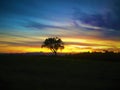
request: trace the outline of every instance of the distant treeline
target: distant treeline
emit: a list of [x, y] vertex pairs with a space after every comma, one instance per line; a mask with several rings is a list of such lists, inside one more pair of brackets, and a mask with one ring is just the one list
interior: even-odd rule
[[91, 53], [82, 53], [71, 55], [70, 56], [75, 58], [79, 58], [93, 60], [100, 60], [103, 61], [101, 60], [106, 61], [120, 61], [120, 53], [107, 52], [103, 53], [99, 52], [95, 52]]
[[71, 59], [71, 58], [77, 60], [81, 59], [88, 60], [92, 60], [107, 61], [120, 62], [120, 53], [108, 52], [103, 53], [99, 52], [95, 52], [91, 53], [87, 52], [88, 53], [84, 53], [70, 54], [59, 54], [56, 56], [53, 55], [49, 53], [45, 54], [33, 53], [28, 53], [14, 54], [0, 54], [0, 60], [9, 59], [18, 59], [22, 58], [20, 59], [24, 58], [29, 59], [30, 58], [34, 58], [32, 59], [37, 58], [39, 59], [39, 57], [48, 57], [48, 59], [55, 58], [53, 57], [57, 58], [56, 57], [60, 58], [58, 57], [62, 58]]

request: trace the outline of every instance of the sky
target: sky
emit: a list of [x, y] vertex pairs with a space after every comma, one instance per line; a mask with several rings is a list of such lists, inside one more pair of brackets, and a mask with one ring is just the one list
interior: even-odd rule
[[57, 37], [61, 38], [65, 45], [65, 49], [58, 52], [66, 52], [70, 53], [83, 52], [91, 52], [96, 51], [100, 52], [104, 50], [119, 52], [120, 52], [120, 0], [0, 0], [0, 53], [14, 53], [35, 52], [49, 52], [51, 51], [45, 48], [40, 48], [42, 43], [46, 38], [53, 37]]

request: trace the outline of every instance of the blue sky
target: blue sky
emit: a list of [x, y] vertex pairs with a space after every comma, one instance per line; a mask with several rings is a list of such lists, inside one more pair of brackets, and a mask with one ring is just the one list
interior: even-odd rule
[[[3, 39], [0, 41], [1, 47], [2, 49], [4, 45], [14, 46], [15, 45], [21, 45], [32, 46], [27, 41], [34, 40], [30, 42], [32, 42], [37, 45], [40, 42], [36, 41], [37, 40], [41, 39], [40, 43], [44, 39], [38, 38], [41, 37], [47, 37], [58, 36], [62, 38], [79, 38], [86, 39], [90, 38], [93, 39], [93, 38], [101, 40], [115, 41], [119, 43], [120, 41], [120, 23], [119, 25], [120, 19], [120, 1], [118, 0], [1, 0], [0, 3], [0, 37]], [[119, 48], [119, 44], [115, 44], [110, 47], [111, 48], [115, 48], [113, 47]], [[10, 40], [7, 38], [12, 38], [12, 41], [8, 41]], [[74, 44], [70, 41], [68, 43]], [[18, 39], [16, 41], [15, 37], [16, 38]]]

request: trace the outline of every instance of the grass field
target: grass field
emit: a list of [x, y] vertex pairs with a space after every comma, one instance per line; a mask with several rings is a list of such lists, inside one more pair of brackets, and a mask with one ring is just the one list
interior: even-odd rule
[[109, 90], [111, 89], [116, 90], [120, 90], [120, 86], [119, 88], [120, 82], [120, 62], [116, 62], [100, 60], [99, 58], [95, 60], [89, 60], [75, 57], [61, 56], [45, 56], [33, 55], [35, 56], [29, 55], [12, 55], [14, 56], [8, 55], [2, 55], [0, 61], [0, 90]]

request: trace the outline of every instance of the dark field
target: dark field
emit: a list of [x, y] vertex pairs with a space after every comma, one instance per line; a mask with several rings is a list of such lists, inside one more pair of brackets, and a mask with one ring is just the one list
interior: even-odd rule
[[93, 55], [95, 54], [90, 55], [86, 54], [87, 55], [83, 55], [63, 56], [49, 56], [29, 55], [0, 55], [0, 90], [111, 90], [109, 89], [116, 90], [120, 90], [120, 59], [118, 54], [113, 55], [107, 55], [109, 54], [103, 55], [97, 55], [99, 54]]

